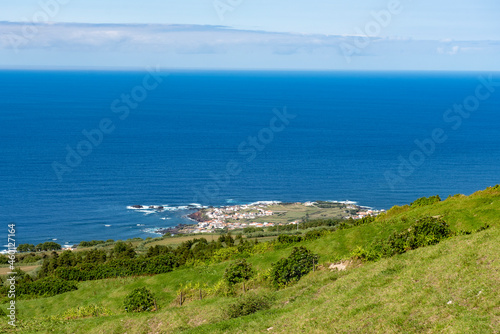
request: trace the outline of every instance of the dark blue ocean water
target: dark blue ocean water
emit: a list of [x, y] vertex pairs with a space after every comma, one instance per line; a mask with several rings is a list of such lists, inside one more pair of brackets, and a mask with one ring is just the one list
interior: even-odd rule
[[[488, 73], [376, 73], [177, 72], [163, 73], [160, 84], [154, 90], [155, 79], [146, 72], [24, 71], [1, 71], [0, 76], [0, 213], [1, 217], [0, 238], [6, 239], [7, 223], [16, 222], [18, 242], [36, 243], [54, 239], [63, 244], [95, 239], [122, 239], [152, 236], [146, 229], [176, 225], [189, 210], [175, 208], [193, 203], [217, 205], [265, 200], [295, 201], [318, 200], [354, 200], [363, 205], [386, 209], [396, 204], [405, 204], [421, 196], [469, 193], [499, 183], [500, 167], [500, 86], [481, 87], [480, 75], [488, 82]], [[127, 206], [135, 204], [170, 206], [171, 210], [160, 214], [128, 210]], [[94, 144], [85, 143], [86, 137], [81, 131], [99, 128], [101, 121], [109, 131], [101, 138], [94, 132]], [[84, 156], [67, 158], [68, 147]], [[415, 139], [426, 143], [426, 149], [418, 149]], [[466, 107], [453, 112], [453, 105], [465, 103]], [[491, 80], [498, 82], [500, 78], [495, 72]]]

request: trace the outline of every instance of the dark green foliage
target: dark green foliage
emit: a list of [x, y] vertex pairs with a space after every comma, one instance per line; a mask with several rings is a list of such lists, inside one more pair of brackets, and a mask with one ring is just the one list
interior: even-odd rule
[[174, 256], [169, 254], [148, 258], [141, 257], [132, 259], [128, 258], [117, 259], [113, 259], [104, 263], [83, 263], [79, 264], [74, 267], [59, 267], [54, 271], [54, 275], [59, 278], [67, 280], [83, 281], [109, 278], [116, 277], [122, 277], [139, 275], [158, 274], [172, 271], [176, 263]]
[[87, 252], [83, 261], [87, 263], [102, 263], [106, 262], [107, 258], [106, 251], [94, 249]]
[[69, 267], [73, 266], [76, 264], [76, 260], [73, 252], [68, 250], [65, 251], [64, 250], [58, 258], [58, 266]]
[[409, 250], [439, 243], [440, 241], [453, 235], [453, 233], [448, 224], [440, 219], [431, 217], [426, 217], [421, 219], [414, 224], [407, 230], [398, 233], [394, 233], [382, 246], [382, 251], [385, 256], [391, 256], [395, 254], [401, 254]]
[[173, 253], [173, 248], [169, 246], [155, 245], [157, 246], [153, 246], [149, 247], [146, 257], [152, 257], [165, 254]]
[[247, 263], [245, 259], [241, 259], [229, 265], [226, 269], [224, 275], [224, 279], [231, 285], [249, 280], [254, 274], [254, 270], [252, 268], [251, 264]]
[[21, 254], [17, 256], [16, 262], [18, 263], [22, 263], [27, 264], [36, 262], [42, 259], [42, 257], [34, 253], [30, 253], [28, 254]]
[[123, 242], [117, 242], [114, 247], [113, 250], [113, 256], [116, 258], [133, 258], [136, 256], [136, 252], [135, 252], [133, 247], [131, 244], [127, 244]]
[[133, 290], [130, 294], [126, 296], [124, 303], [124, 307], [126, 312], [139, 312], [150, 311], [154, 309], [154, 297], [150, 290], [144, 287], [140, 287]]
[[321, 237], [330, 233], [330, 231], [325, 229], [322, 229], [318, 230], [309, 231], [305, 234], [304, 239], [304, 240], [308, 241], [315, 240]]
[[246, 227], [243, 229], [243, 233], [246, 234], [257, 232], [263, 232], [265, 228], [259, 227], [249, 226], [251, 227]]
[[318, 262], [318, 255], [314, 254], [303, 246], [293, 248], [291, 255], [287, 258], [282, 258], [276, 263], [272, 265], [270, 277], [274, 286], [278, 288], [283, 287], [292, 282], [298, 281], [303, 276], [310, 272], [313, 268], [313, 264]]
[[41, 251], [50, 251], [59, 250], [61, 249], [61, 245], [54, 242], [44, 242], [46, 243], [41, 243], [36, 246], [36, 250]]
[[37, 250], [33, 244], [20, 244], [17, 248], [18, 252], [33, 252]]
[[272, 304], [272, 298], [268, 296], [264, 295], [258, 295], [253, 293], [249, 293], [240, 298], [235, 302], [229, 305], [227, 309], [226, 308], [226, 313], [229, 318], [235, 318], [252, 314], [256, 312], [261, 310], [265, 310], [270, 308]]
[[439, 195], [435, 195], [437, 196], [432, 196], [427, 198], [425, 197], [420, 198], [416, 200], [409, 205], [412, 207], [420, 207], [433, 204], [441, 201]]
[[[450, 228], [448, 224], [439, 218], [429, 217], [425, 217], [417, 221], [407, 230], [393, 233], [387, 240], [380, 242], [375, 242], [370, 248], [366, 249], [359, 247], [351, 253], [351, 257], [369, 261], [376, 261], [383, 257], [388, 257], [421, 247], [437, 244], [442, 240], [452, 236], [455, 234]], [[467, 232], [462, 232], [462, 234], [467, 234]]]
[[227, 246], [225, 247], [230, 247], [234, 246], [235, 243], [233, 238], [230, 233], [227, 233], [227, 234], [219, 236], [218, 241], [221, 243], [223, 243]]
[[97, 240], [93, 240], [91, 241], [81, 241], [78, 246], [79, 247], [90, 247], [95, 246], [101, 244], [103, 244], [110, 241], [112, 242], [114, 240], [109, 240], [105, 242], [106, 241]]
[[74, 282], [68, 281], [62, 279], [51, 277], [46, 278], [31, 282], [25, 281], [19, 283], [16, 289], [16, 293], [20, 295], [42, 296], [46, 297], [49, 296], [53, 296], [78, 289]]
[[301, 242], [303, 240], [301, 236], [295, 235], [288, 235], [282, 234], [277, 238], [277, 242], [283, 244], [289, 244]]

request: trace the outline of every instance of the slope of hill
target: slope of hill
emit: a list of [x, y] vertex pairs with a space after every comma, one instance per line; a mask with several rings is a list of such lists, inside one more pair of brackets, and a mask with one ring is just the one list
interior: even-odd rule
[[[216, 290], [229, 262], [208, 265], [204, 264], [181, 268], [166, 274], [79, 282], [77, 290], [52, 297], [18, 301], [18, 318], [20, 322], [16, 332], [27, 333], [255, 333], [263, 332], [280, 333], [402, 333], [500, 333], [500, 263], [498, 252], [500, 241], [500, 187], [496, 186], [469, 196], [455, 196], [434, 204], [417, 207], [396, 207], [370, 224], [339, 230], [315, 240], [299, 243], [320, 256], [320, 266], [297, 283], [281, 290], [276, 290], [266, 283], [265, 277], [272, 263], [290, 254], [293, 246], [263, 246], [263, 251], [246, 258], [260, 274], [247, 285], [251, 293], [270, 297], [271, 308], [230, 320], [226, 312], [243, 294], [239, 286], [236, 296], [225, 296], [221, 293], [207, 296], [201, 300], [194, 294], [179, 307], [178, 290], [189, 283], [192, 289]], [[347, 271], [328, 270], [329, 264], [350, 258], [351, 252], [359, 246], [367, 247], [377, 240], [387, 239], [393, 232], [405, 230], [418, 219], [425, 216], [439, 216], [451, 225], [452, 229], [472, 231], [488, 223], [492, 228], [472, 234], [455, 236], [436, 245], [421, 248], [375, 262], [348, 261]], [[137, 314], [124, 313], [123, 300], [131, 290], [145, 285], [156, 295], [159, 311]], [[109, 315], [68, 320], [61, 317], [68, 309], [92, 304], [103, 306]], [[0, 326], [3, 331], [11, 331], [5, 320]]]

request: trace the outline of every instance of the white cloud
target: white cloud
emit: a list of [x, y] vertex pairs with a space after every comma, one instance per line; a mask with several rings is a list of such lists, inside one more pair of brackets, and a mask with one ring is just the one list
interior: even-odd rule
[[[77, 55], [72, 64], [84, 64], [90, 62], [99, 62], [106, 66], [112, 66], [121, 59], [128, 64], [141, 63], [140, 59], [151, 62], [159, 59], [175, 66], [210, 66], [223, 61], [228, 66], [241, 67], [266, 66], [313, 67], [357, 68], [358, 64], [368, 67], [377, 68], [378, 64], [394, 63], [395, 58], [400, 67], [425, 59], [431, 65], [434, 61], [427, 57], [447, 57], [482, 56], [490, 58], [500, 54], [500, 41], [417, 40], [398, 37], [368, 37], [313, 34], [300, 34], [276, 32], [234, 29], [224, 26], [194, 25], [100, 24], [65, 23], [26, 25], [22, 23], [0, 22], [0, 64], [20, 63], [14, 55], [13, 49], [23, 53], [23, 63], [35, 63], [39, 59], [32, 59], [36, 53], [49, 52], [54, 62], [65, 54]], [[341, 45], [348, 46], [350, 50], [354, 50], [347, 64]], [[471, 61], [463, 59], [464, 68]], [[82, 60], [86, 56], [88, 60]]]

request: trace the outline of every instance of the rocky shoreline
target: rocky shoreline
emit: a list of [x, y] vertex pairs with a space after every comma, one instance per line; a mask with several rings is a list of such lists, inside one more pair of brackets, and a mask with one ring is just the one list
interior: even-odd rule
[[197, 222], [203, 222], [204, 220], [202, 212], [202, 210], [199, 210], [195, 212], [187, 215], [187, 217]]

